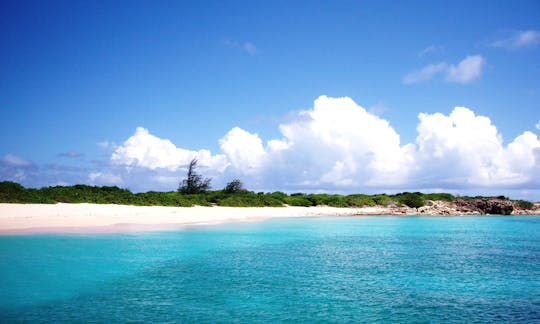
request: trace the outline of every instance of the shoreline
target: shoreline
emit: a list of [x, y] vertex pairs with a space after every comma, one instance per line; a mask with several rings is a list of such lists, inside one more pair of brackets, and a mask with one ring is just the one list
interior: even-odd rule
[[274, 218], [353, 216], [445, 216], [482, 215], [478, 213], [464, 213], [445, 207], [439, 202], [433, 202], [432, 206], [422, 207], [417, 209], [406, 207], [386, 207], [380, 206], [356, 208], [342, 208], [322, 206], [314, 207], [222, 207], [218, 206], [210, 207], [197, 206], [193, 207], [137, 206], [105, 204], [90, 204], [86, 203], [74, 204], [59, 203], [55, 204], [22, 204], [0, 203], [0, 235], [50, 233], [106, 233], [172, 230], [184, 228], [191, 225], [199, 225], [241, 221], [255, 221]]
[[[138, 206], [107, 204], [90, 204], [86, 203], [76, 204], [59, 203], [55, 204], [22, 204], [0, 203], [0, 235], [32, 233], [72, 233], [95, 232], [126, 232], [144, 230], [159, 230], [181, 228], [191, 225], [215, 224], [219, 223], [241, 221], [254, 221], [272, 218], [314, 217], [321, 216], [354, 216], [359, 214], [359, 208], [310, 207], [199, 207]], [[365, 212], [372, 213], [380, 212], [378, 207], [363, 208]]]

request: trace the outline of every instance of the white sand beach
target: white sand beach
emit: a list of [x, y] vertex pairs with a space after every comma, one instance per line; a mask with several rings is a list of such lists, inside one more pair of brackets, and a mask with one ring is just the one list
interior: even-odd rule
[[[188, 225], [207, 224], [240, 221], [255, 221], [270, 218], [276, 218], [338, 216], [400, 215], [433, 215], [437, 216], [480, 215], [479, 211], [456, 208], [455, 204], [444, 202], [430, 202], [429, 205], [417, 209], [404, 206], [398, 207], [386, 207], [380, 206], [357, 208], [339, 208], [323, 206], [311, 207], [202, 207], [198, 206], [194, 207], [137, 206], [106, 204], [90, 204], [86, 203], [76, 204], [61, 203], [53, 204], [28, 204], [0, 203], [0, 234], [23, 233], [72, 232], [119, 232], [149, 230], [160, 230], [180, 228]], [[535, 203], [532, 210], [515, 210], [512, 214], [529, 215], [540, 215], [540, 203]]]
[[244, 208], [228, 207], [179, 207], [145, 206], [107, 205], [80, 203], [82, 204], [10, 204], [2, 203], [0, 207], [0, 233], [70, 232], [111, 232], [161, 229], [179, 227], [196, 224], [207, 224], [234, 221], [252, 221], [276, 217], [303, 217], [369, 215], [384, 214], [385, 208], [378, 207], [356, 208], [310, 207], [248, 207]]

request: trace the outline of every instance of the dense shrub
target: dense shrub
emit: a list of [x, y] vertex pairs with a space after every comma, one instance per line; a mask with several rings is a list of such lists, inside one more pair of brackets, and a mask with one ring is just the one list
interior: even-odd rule
[[345, 197], [340, 195], [317, 194], [310, 194], [305, 197], [311, 201], [313, 206], [324, 205], [330, 206], [333, 207], [347, 207], [347, 201]]
[[228, 185], [224, 188], [224, 190], [225, 193], [230, 194], [237, 193], [245, 191], [245, 190], [241, 181], [237, 179], [236, 179], [226, 184]]
[[269, 194], [262, 193], [258, 193], [259, 195], [263, 195], [281, 202], [283, 204], [287, 202], [288, 195], [282, 192], [276, 191], [278, 192], [267, 193]]
[[397, 195], [398, 201], [403, 204], [409, 207], [413, 208], [417, 208], [421, 207], [425, 205], [425, 200], [422, 194], [417, 192], [413, 193], [406, 192], [401, 194]]
[[352, 195], [349, 195], [345, 197], [347, 205], [347, 206], [352, 207], [359, 207], [372, 206], [376, 205], [375, 201], [374, 201], [373, 197], [367, 195], [361, 194], [356, 194]]
[[[40, 189], [26, 188], [15, 182], [3, 181], [0, 185], [0, 202], [9, 203], [54, 203], [58, 202], [73, 203], [88, 203], [109, 204], [176, 206], [188, 207], [196, 205], [203, 206], [213, 206], [211, 205], [242, 207], [260, 207], [267, 206], [278, 207], [287, 204], [291, 206], [310, 206], [325, 205], [335, 207], [361, 207], [379, 205], [385, 206], [391, 203], [417, 208], [424, 205], [425, 200], [433, 200], [452, 201], [457, 198], [447, 193], [435, 193], [427, 194], [406, 192], [393, 195], [379, 194], [375, 195], [355, 194], [344, 196], [340, 195], [295, 193], [290, 195], [279, 191], [270, 193], [260, 192], [256, 193], [243, 189], [238, 185], [234, 191], [221, 190], [207, 191], [194, 194], [181, 194], [177, 192], [157, 192], [153, 191], [135, 194], [128, 190], [114, 186], [94, 186], [84, 185], [44, 187]], [[522, 200], [518, 200], [514, 202], [522, 209], [532, 209], [533, 203]], [[469, 197], [461, 197], [461, 199], [472, 199]]]
[[0, 202], [5, 203], [55, 203], [55, 201], [47, 197], [42, 195], [38, 190], [34, 189], [26, 189], [21, 185], [17, 183], [9, 181], [0, 182]]
[[385, 194], [379, 194], [371, 196], [376, 205], [385, 206], [387, 206], [390, 202], [394, 201], [397, 202], [397, 200], [395, 199], [393, 199]]
[[440, 201], [444, 201], [451, 202], [455, 200], [456, 198], [452, 194], [446, 193], [431, 193], [429, 194], [424, 194], [424, 196], [425, 200]]
[[306, 198], [306, 197], [302, 195], [298, 195], [292, 196], [292, 195], [288, 197], [287, 196], [286, 202], [288, 205], [293, 206], [301, 206], [308, 207], [313, 206], [313, 205], [312, 201]]
[[262, 195], [256, 194], [252, 192], [243, 192], [245, 193], [232, 194], [220, 200], [216, 203], [220, 206], [243, 207], [249, 206], [254, 207], [276, 207], [283, 206], [283, 202], [282, 202], [267, 195]]
[[534, 205], [532, 202], [524, 200], [517, 200], [517, 202], [518, 206], [522, 209], [531, 209], [535, 206]]

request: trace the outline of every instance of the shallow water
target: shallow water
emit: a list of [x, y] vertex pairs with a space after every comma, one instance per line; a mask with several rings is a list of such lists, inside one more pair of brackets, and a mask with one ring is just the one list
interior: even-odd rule
[[514, 217], [348, 217], [289, 219], [271, 219], [265, 221], [189, 227], [182, 231], [113, 234], [25, 235], [0, 237], [0, 321], [124, 322], [129, 321], [220, 322], [357, 322], [361, 321], [422, 322], [531, 322], [540, 320], [540, 216]]

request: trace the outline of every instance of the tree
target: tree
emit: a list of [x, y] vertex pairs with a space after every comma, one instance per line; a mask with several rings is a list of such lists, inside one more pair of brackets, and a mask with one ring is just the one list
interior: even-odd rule
[[194, 194], [201, 193], [209, 189], [211, 180], [210, 178], [204, 178], [195, 171], [196, 166], [198, 162], [197, 158], [193, 158], [189, 165], [187, 174], [187, 178], [182, 181], [179, 186], [178, 192], [184, 194]]
[[241, 192], [245, 191], [243, 187], [243, 185], [241, 181], [237, 179], [236, 179], [228, 183], [224, 189], [224, 192], [228, 194], [238, 193]]
[[401, 194], [400, 198], [399, 198], [401, 202], [409, 207], [413, 208], [417, 208], [421, 207], [425, 205], [425, 201], [422, 194], [418, 192], [414, 193], [405, 192]]

